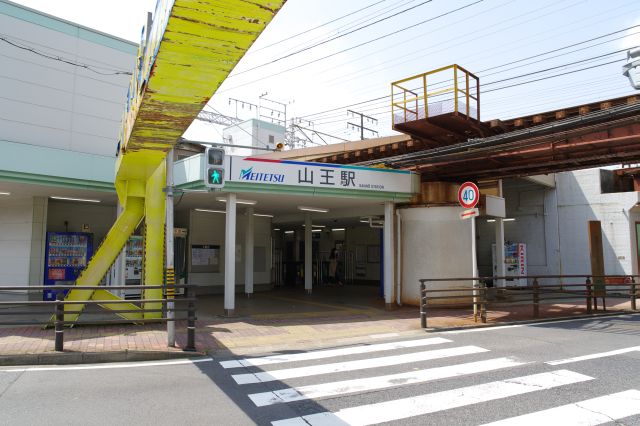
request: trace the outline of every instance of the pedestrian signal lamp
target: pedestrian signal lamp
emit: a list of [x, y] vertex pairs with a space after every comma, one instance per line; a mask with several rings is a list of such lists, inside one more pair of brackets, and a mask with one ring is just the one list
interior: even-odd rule
[[225, 171], [224, 161], [225, 157], [225, 153], [224, 149], [215, 147], [207, 147], [205, 153], [205, 159], [204, 182], [206, 187], [214, 189], [220, 189], [224, 187]]

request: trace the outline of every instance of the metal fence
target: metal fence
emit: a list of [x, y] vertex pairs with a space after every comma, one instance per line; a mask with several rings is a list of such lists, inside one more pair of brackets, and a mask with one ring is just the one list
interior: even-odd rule
[[[427, 316], [430, 309], [447, 308], [472, 309], [474, 321], [487, 322], [487, 311], [494, 307], [522, 306], [531, 305], [531, 316], [535, 319], [540, 317], [540, 305], [570, 300], [585, 302], [585, 311], [589, 314], [598, 309], [598, 299], [602, 300], [602, 309], [606, 311], [606, 298], [628, 298], [632, 312], [637, 310], [637, 298], [640, 298], [640, 284], [636, 284], [640, 275], [610, 275], [604, 276], [582, 275], [546, 275], [520, 277], [532, 285], [520, 286], [488, 287], [488, 283], [512, 280], [513, 277], [440, 278], [434, 279], [420, 279], [420, 319], [422, 328], [427, 328]], [[465, 287], [440, 286], [442, 288], [433, 288], [436, 283], [442, 284], [466, 282], [472, 284]], [[504, 299], [513, 299], [505, 301], [495, 300], [495, 296], [498, 291]]]
[[[196, 304], [195, 285], [183, 285], [167, 286], [163, 285], [121, 286], [85, 286], [81, 287], [57, 285], [59, 286], [9, 286], [1, 288], [3, 292], [22, 294], [52, 290], [56, 290], [56, 300], [10, 300], [0, 301], [0, 326], [34, 326], [53, 327], [55, 334], [55, 351], [64, 351], [64, 332], [65, 326], [83, 325], [101, 325], [129, 323], [134, 324], [176, 322], [175, 315], [170, 316], [169, 313], [186, 312], [187, 328], [187, 341], [184, 351], [195, 351], [195, 336]], [[81, 291], [108, 290], [123, 290], [126, 289], [140, 289], [140, 291], [154, 289], [163, 289], [163, 299], [94, 300], [78, 301], [64, 300], [65, 292], [69, 290]], [[111, 309], [92, 312], [81, 309], [72, 309], [80, 305], [94, 306], [128, 304], [141, 305], [136, 309]], [[108, 314], [131, 314], [138, 313], [143, 315], [147, 313], [161, 313], [159, 318], [128, 318], [120, 317], [116, 319], [88, 318]], [[165, 295], [179, 288], [186, 288], [186, 297], [169, 298]], [[83, 314], [75, 320], [64, 320], [67, 314]], [[34, 316], [43, 316], [47, 319], [34, 319], [16, 320], [15, 318], [33, 317]], [[146, 308], [145, 304], [161, 305], [161, 308]]]

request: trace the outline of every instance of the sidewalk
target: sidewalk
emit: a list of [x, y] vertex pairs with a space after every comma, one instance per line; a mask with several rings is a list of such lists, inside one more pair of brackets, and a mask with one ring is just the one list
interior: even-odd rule
[[[375, 289], [359, 287], [342, 288], [322, 288], [309, 295], [293, 290], [281, 290], [256, 294], [250, 300], [238, 294], [236, 307], [237, 317], [222, 317], [223, 305], [222, 296], [199, 296], [196, 346], [199, 354], [257, 353], [280, 350], [343, 344], [374, 338], [381, 338], [424, 333], [420, 326], [418, 307], [399, 307], [390, 311], [385, 311], [383, 301], [375, 296]], [[75, 353], [74, 363], [79, 359], [85, 362], [106, 360], [149, 359], [195, 355], [181, 350], [186, 344], [186, 321], [177, 321], [176, 327], [177, 348], [168, 348], [165, 324], [90, 326], [79, 326], [65, 330], [65, 357]], [[54, 350], [54, 330], [35, 327], [6, 328], [0, 328], [0, 364], [15, 363], [22, 357], [26, 362], [65, 362]], [[472, 310], [440, 309], [428, 311], [428, 328], [433, 329], [484, 325], [474, 322]], [[488, 325], [533, 319], [531, 304], [524, 304], [487, 312]], [[540, 305], [540, 319], [581, 315], [586, 313], [584, 303], [565, 303]], [[629, 300], [607, 300], [608, 312], [621, 312], [630, 308]]]

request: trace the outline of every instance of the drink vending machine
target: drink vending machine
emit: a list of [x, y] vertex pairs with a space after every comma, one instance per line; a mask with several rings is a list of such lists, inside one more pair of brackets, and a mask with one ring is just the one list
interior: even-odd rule
[[[93, 234], [76, 232], [48, 232], [46, 238], [44, 278], [44, 285], [73, 285], [83, 269], [85, 268], [93, 253]], [[56, 300], [56, 290], [44, 290], [43, 295], [43, 300]], [[68, 290], [63, 292], [67, 294]]]
[[[527, 286], [527, 278], [519, 278], [527, 275], [527, 262], [526, 243], [519, 243], [505, 242], [504, 247], [505, 277], [506, 276], [511, 278], [504, 280], [506, 286]], [[495, 252], [495, 244], [492, 244], [493, 272], [495, 277], [497, 274], [497, 264]]]

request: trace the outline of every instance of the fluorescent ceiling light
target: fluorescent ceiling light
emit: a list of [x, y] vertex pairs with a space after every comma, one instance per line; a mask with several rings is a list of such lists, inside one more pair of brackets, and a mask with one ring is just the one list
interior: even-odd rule
[[292, 234], [296, 231], [290, 230], [288, 231], [284, 231], [285, 234]]
[[298, 206], [297, 208], [302, 211], [317, 212], [322, 213], [326, 213], [330, 210], [316, 207]]
[[274, 228], [273, 231], [280, 231], [280, 228]]
[[[257, 201], [253, 200], [250, 200], [236, 199], [236, 204], [253, 205], [257, 204]], [[215, 199], [218, 201], [223, 202], [225, 202], [226, 204], [227, 199], [222, 197], [219, 197]]]
[[331, 230], [334, 232], [343, 231], [345, 231], [345, 228], [332, 228]]
[[100, 200], [92, 199], [86, 199], [76, 198], [57, 196], [51, 196], [48, 198], [59, 200], [74, 201], [85, 202], [94, 203], [98, 203], [102, 202]]
[[[312, 224], [312, 228], [324, 228], [327, 226], [323, 225], [318, 225]], [[305, 224], [303, 224], [302, 227], [305, 227]]]
[[487, 219], [487, 223], [492, 223], [497, 221], [494, 219]]
[[196, 211], [203, 212], [213, 213], [217, 213], [226, 214], [226, 212], [224, 211], [219, 210], [201, 209], [198, 208], [194, 210]]
[[3, 195], [8, 196], [12, 194], [9, 192], [0, 192], [0, 195]]
[[275, 217], [273, 215], [265, 214], [260, 214], [254, 213], [253, 216], [260, 217], [267, 217], [271, 218]]
[[506, 218], [502, 220], [504, 221], [502, 222], [507, 222], [516, 221], [516, 218]]
[[322, 230], [320, 229], [312, 229], [311, 232], [322, 232]]

